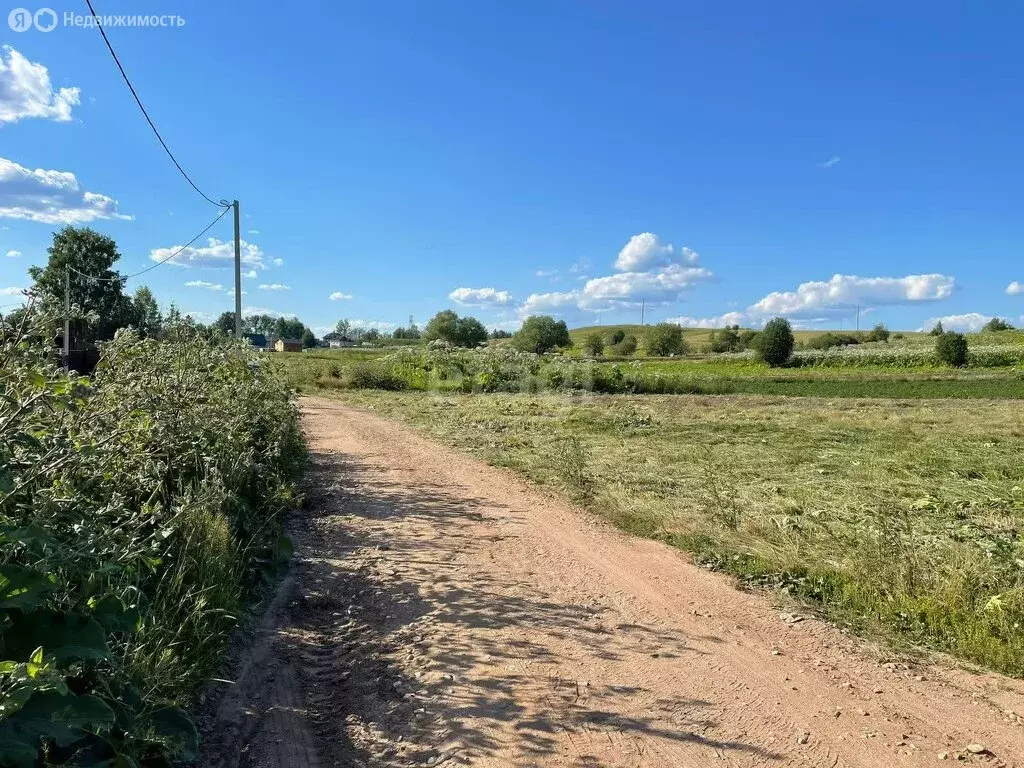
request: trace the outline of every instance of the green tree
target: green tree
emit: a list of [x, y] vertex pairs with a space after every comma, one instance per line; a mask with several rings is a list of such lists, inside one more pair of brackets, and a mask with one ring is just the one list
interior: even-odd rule
[[317, 346], [318, 341], [315, 335], [311, 329], [305, 328], [302, 333], [301, 337], [304, 348], [312, 348]]
[[235, 330], [235, 313], [230, 311], [225, 311], [220, 314], [211, 327], [225, 334], [233, 334]]
[[772, 367], [777, 367], [785, 365], [791, 356], [795, 342], [790, 323], [784, 318], [778, 317], [769, 321], [759, 336], [756, 350], [758, 357]]
[[929, 335], [934, 336], [941, 336], [944, 332], [943, 326], [940, 320], [939, 322], [938, 320], [929, 333]]
[[268, 335], [274, 334], [276, 328], [277, 318], [267, 314], [257, 314], [244, 317], [243, 322], [243, 331], [249, 333]]
[[163, 325], [163, 319], [156, 301], [150, 289], [146, 286], [140, 286], [136, 291], [132, 300], [134, 307], [136, 325], [142, 335], [149, 337], [157, 336]]
[[289, 339], [302, 340], [306, 326], [296, 318], [280, 317], [276, 319], [274, 331], [275, 335], [282, 339]]
[[587, 335], [583, 344], [583, 349], [586, 354], [590, 356], [597, 357], [603, 355], [604, 345], [604, 340], [602, 336], [599, 332], [592, 332]]
[[671, 323], [660, 323], [647, 329], [644, 338], [644, 349], [647, 355], [661, 357], [684, 354], [687, 352], [687, 345], [684, 338], [682, 329], [679, 325]]
[[350, 321], [346, 318], [338, 321], [335, 327], [335, 332], [341, 336], [348, 337], [352, 328]]
[[997, 332], [1009, 330], [1014, 330], [1014, 326], [1008, 322], [997, 317], [993, 317], [983, 326], [982, 331], [991, 332]]
[[423, 339], [428, 342], [438, 340], [445, 341], [455, 346], [466, 347], [474, 347], [487, 340], [487, 331], [480, 321], [472, 317], [460, 317], [453, 310], [443, 310], [435, 315], [427, 325], [423, 333]]
[[91, 229], [68, 226], [54, 234], [46, 267], [30, 267], [29, 274], [35, 283], [34, 289], [45, 305], [62, 309], [64, 305], [66, 275], [70, 277], [70, 301], [85, 313], [95, 314], [96, 320], [74, 320], [71, 325], [73, 346], [80, 347], [90, 346], [95, 342], [111, 339], [119, 328], [134, 324], [136, 320], [135, 307], [130, 298], [123, 293], [125, 279], [111, 267], [121, 257], [114, 240]]
[[966, 338], [963, 334], [954, 332], [944, 332], [936, 338], [936, 356], [940, 362], [953, 367], [964, 367], [968, 361], [968, 343]]
[[543, 315], [528, 317], [518, 332], [513, 336], [512, 343], [518, 350], [541, 354], [557, 348], [565, 348], [573, 346], [565, 321], [556, 321], [550, 316]]

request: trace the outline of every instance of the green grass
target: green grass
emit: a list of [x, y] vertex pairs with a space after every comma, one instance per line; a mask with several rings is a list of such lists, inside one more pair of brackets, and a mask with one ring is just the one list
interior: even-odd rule
[[747, 582], [777, 587], [812, 603], [837, 622], [861, 632], [879, 634], [901, 646], [938, 649], [1011, 675], [1024, 676], [1024, 547], [1019, 540], [1024, 508], [1024, 415], [1016, 402], [977, 400], [838, 400], [736, 396], [450, 395], [356, 391], [341, 394], [347, 401], [405, 421], [431, 436], [563, 492], [625, 530], [684, 548], [708, 565], [734, 573]]

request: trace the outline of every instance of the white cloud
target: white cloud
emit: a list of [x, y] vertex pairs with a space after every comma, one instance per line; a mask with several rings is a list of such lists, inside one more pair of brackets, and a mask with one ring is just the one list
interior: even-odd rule
[[6, 256], [12, 258], [17, 258], [22, 256], [21, 252], [17, 250], [12, 249], [7, 251]]
[[945, 330], [978, 331], [988, 322], [993, 319], [991, 316], [975, 312], [931, 318], [927, 322], [920, 330], [925, 331], [930, 330], [936, 323], [941, 322]]
[[254, 235], [258, 235], [261, 234], [260, 230], [253, 229], [249, 229], [251, 230], [248, 230], [248, 234]]
[[453, 290], [449, 295], [450, 299], [461, 305], [479, 307], [494, 307], [507, 306], [513, 302], [513, 298], [510, 292], [488, 287], [478, 289], [461, 287]]
[[270, 284], [261, 284], [258, 286], [259, 290], [270, 291], [289, 291], [292, 289], [290, 287], [284, 284], [278, 283], [274, 283]]
[[63, 122], [71, 120], [72, 108], [80, 103], [80, 89], [76, 87], [53, 90], [47, 68], [42, 64], [31, 62], [15, 49], [5, 45], [0, 50], [0, 124], [14, 123], [27, 118], [40, 118]]
[[71, 172], [41, 169], [31, 170], [7, 159], [0, 158], [0, 218], [24, 219], [47, 224], [79, 224], [101, 219], [132, 220], [131, 216], [120, 214], [117, 210], [118, 202], [106, 195], [82, 190], [76, 176]]
[[818, 163], [818, 167], [824, 169], [828, 169], [833, 167], [840, 163], [841, 159], [839, 156], [831, 156], [828, 160]]
[[[150, 254], [151, 261], [162, 261], [167, 259], [176, 251], [182, 250], [167, 263], [181, 266], [209, 268], [228, 268], [234, 265], [234, 248], [233, 241], [224, 241], [211, 237], [206, 246], [190, 246], [183, 249], [179, 246], [153, 249]], [[263, 270], [265, 255], [257, 245], [241, 240], [241, 264]]]
[[196, 287], [218, 292], [224, 290], [224, 285], [198, 280], [189, 281], [184, 284], [187, 287]]
[[557, 276], [557, 270], [535, 270], [534, 276], [540, 278], [549, 278]]
[[519, 314], [524, 317], [539, 313], [555, 312], [570, 307], [575, 307], [580, 298], [578, 292], [552, 292], [531, 294], [518, 309]]
[[662, 244], [657, 235], [647, 232], [632, 236], [628, 243], [621, 249], [615, 262], [615, 269], [624, 272], [643, 272], [652, 268], [674, 264], [696, 264], [700, 256], [690, 248], [683, 247], [676, 253], [673, 244]]
[[671, 264], [658, 271], [650, 272], [625, 272], [589, 280], [581, 289], [579, 306], [583, 309], [597, 309], [637, 305], [643, 302], [654, 304], [674, 301], [685, 290], [700, 282], [712, 279], [713, 275], [709, 270], [699, 267], [689, 267]]
[[812, 281], [801, 284], [795, 291], [771, 293], [747, 309], [749, 314], [760, 315], [805, 316], [842, 310], [847, 311], [859, 304], [876, 306], [940, 300], [951, 296], [956, 285], [954, 277], [938, 274], [923, 274], [900, 277], [864, 277], [836, 274], [828, 281]]
[[336, 291], [329, 294], [329, 299], [332, 301], [349, 300], [355, 297], [351, 294], [344, 293], [340, 291]]
[[275, 258], [272, 262], [275, 266], [279, 267], [283, 266], [285, 262], [283, 258]]
[[696, 317], [682, 316], [665, 319], [665, 322], [677, 324], [685, 328], [692, 328], [715, 329], [736, 324], [742, 325], [746, 320], [746, 316], [741, 312], [729, 312], [718, 316], [710, 317]]
[[1024, 294], [1024, 283], [1017, 281], [1012, 281], [1007, 287], [1005, 292], [1009, 295], [1019, 295]]
[[9, 296], [22, 295], [25, 289], [18, 287], [6, 287], [4, 288], [0, 288], [0, 296]]

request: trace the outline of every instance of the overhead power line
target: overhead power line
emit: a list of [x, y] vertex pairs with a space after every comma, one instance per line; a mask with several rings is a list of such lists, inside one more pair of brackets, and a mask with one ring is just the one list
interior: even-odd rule
[[223, 200], [219, 202], [213, 200], [200, 189], [186, 172], [169, 148], [148, 113], [129, 78], [103, 28], [90, 0], [85, 1], [96, 23], [98, 29], [121, 75], [150, 127], [168, 156], [181, 174], [197, 193], [214, 206], [227, 208], [231, 204]]
[[232, 208], [228, 207], [223, 209], [217, 217], [207, 226], [184, 245], [180, 247], [168, 256], [137, 272], [127, 275], [114, 278], [106, 278], [89, 275], [69, 266], [69, 270], [81, 276], [97, 281], [105, 281], [109, 282], [120, 281], [124, 281], [141, 275], [155, 269], [173, 259], [189, 247], [214, 227]]

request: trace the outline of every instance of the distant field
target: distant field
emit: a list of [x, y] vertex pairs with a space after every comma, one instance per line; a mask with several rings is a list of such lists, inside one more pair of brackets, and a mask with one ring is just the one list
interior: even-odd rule
[[922, 400], [838, 400], [761, 397], [510, 395], [445, 395], [416, 392], [394, 393], [364, 390], [339, 393], [345, 400], [406, 421], [434, 437], [563, 492], [628, 531], [668, 542], [693, 552], [700, 561], [736, 574], [750, 583], [778, 586], [821, 607], [834, 620], [858, 630], [883, 634], [895, 641], [940, 649], [1010, 674], [1024, 676], [1024, 549], [1019, 536], [1024, 513], [1024, 413], [1016, 403], [992, 401]]

